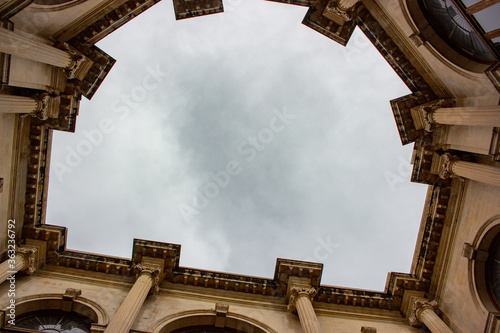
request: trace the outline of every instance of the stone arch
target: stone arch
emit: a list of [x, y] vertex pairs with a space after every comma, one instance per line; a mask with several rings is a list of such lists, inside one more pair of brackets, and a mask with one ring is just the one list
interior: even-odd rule
[[[215, 310], [189, 310], [170, 315], [162, 319], [155, 324], [152, 329], [153, 333], [169, 333], [182, 328], [186, 328], [198, 326], [203, 326], [220, 327], [222, 326], [215, 326], [217, 317]], [[231, 329], [240, 330], [246, 333], [278, 333], [276, 331], [260, 321], [254, 319], [237, 313], [227, 312], [224, 322], [222, 327]]]
[[[107, 325], [109, 321], [109, 317], [105, 310], [100, 305], [93, 301], [75, 294], [68, 293], [69, 288], [65, 294], [37, 294], [24, 297], [15, 300], [15, 313], [16, 317], [33, 312], [45, 310], [59, 310], [77, 313], [85, 316], [91, 319], [96, 324], [103, 325]], [[2, 305], [2, 311], [7, 313], [7, 305]], [[77, 295], [74, 297], [70, 296]]]
[[80, 4], [87, 1], [88, 0], [34, 0], [33, 3], [30, 8], [32, 8], [38, 11], [56, 11], [66, 9], [73, 6]]
[[469, 265], [468, 269], [469, 275], [469, 286], [475, 300], [487, 311], [497, 316], [500, 316], [500, 299], [494, 296], [489, 280], [490, 259], [495, 247], [498, 247], [500, 243], [500, 215], [496, 215], [487, 220], [478, 231], [472, 244], [465, 244], [463, 254], [469, 258]]
[[458, 45], [456, 41], [452, 38], [448, 30], [452, 29], [451, 24], [443, 24], [443, 22], [456, 22], [453, 20], [448, 20], [439, 16], [434, 9], [426, 9], [427, 2], [433, 4], [438, 2], [438, 0], [405, 0], [404, 8], [408, 11], [411, 18], [410, 25], [417, 29], [418, 33], [414, 37], [420, 39], [422, 43], [428, 42], [435, 50], [450, 62], [465, 70], [477, 73], [482, 73], [495, 62], [494, 56], [478, 35], [473, 31], [471, 26], [470, 30], [458, 26], [454, 31], [463, 31], [470, 39], [474, 39], [474, 43], [471, 43], [471, 49], [466, 50]]

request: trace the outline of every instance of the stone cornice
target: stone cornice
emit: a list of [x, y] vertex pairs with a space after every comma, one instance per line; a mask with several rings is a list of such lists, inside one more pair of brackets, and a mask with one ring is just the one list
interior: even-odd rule
[[[136, 239], [134, 245], [134, 260], [119, 258], [81, 252], [64, 250], [51, 253], [48, 259], [48, 270], [52, 270], [54, 266], [65, 267], [72, 269], [84, 270], [90, 273], [105, 274], [100, 276], [100, 280], [106, 275], [131, 278], [135, 277], [138, 267], [145, 258], [156, 258], [165, 263], [164, 274], [164, 283], [159, 282], [160, 287], [167, 284], [176, 284], [225, 291], [283, 298], [286, 293], [287, 284], [290, 276], [311, 279], [316, 286], [317, 293], [314, 297], [314, 301], [325, 304], [346, 305], [378, 309], [394, 309], [394, 297], [387, 293], [319, 285], [320, 272], [321, 264], [282, 259], [277, 260], [275, 278], [271, 279], [188, 268], [178, 266], [180, 249], [179, 245], [141, 240]], [[52, 238], [44, 231], [38, 230], [39, 239]]]
[[86, 13], [81, 17], [68, 26], [55, 33], [52, 38], [60, 42], [67, 42], [73, 39], [77, 39], [86, 44], [91, 45], [96, 43], [107, 35], [132, 19], [158, 2], [160, 0], [108, 0], [103, 2]]
[[425, 91], [431, 91], [430, 87], [424, 79], [415, 68], [407, 57], [387, 33], [384, 28], [372, 15], [366, 8], [361, 7], [357, 20], [357, 24], [364, 33], [397, 74], [412, 92]]
[[315, 1], [316, 0], [265, 0], [268, 1], [277, 2], [282, 3], [296, 5], [308, 7], [314, 5]]
[[411, 109], [416, 106], [426, 103], [435, 99], [435, 94], [431, 91], [424, 91], [422, 92], [413, 93], [390, 101], [396, 124], [398, 129], [402, 144], [405, 145], [415, 141], [417, 138], [429, 135], [422, 129], [417, 129], [412, 118]]
[[184, 19], [199, 16], [223, 12], [223, 4], [222, 0], [197, 0], [193, 1], [179, 0], [175, 0], [173, 1], [176, 20]]
[[201, 270], [191, 268], [179, 267], [174, 273], [174, 279], [170, 282], [185, 284], [183, 285], [201, 286], [206, 288], [210, 288], [257, 294], [273, 296], [277, 296], [277, 284], [275, 280], [241, 275], [218, 272]]
[[[352, 19], [341, 24], [332, 20], [323, 14], [327, 8], [330, 0], [317, 0], [308, 10], [302, 22], [305, 25], [313, 29], [344, 46], [347, 44], [356, 26], [356, 20]], [[357, 16], [357, 12], [361, 10], [362, 5], [358, 5], [352, 13], [353, 17]]]

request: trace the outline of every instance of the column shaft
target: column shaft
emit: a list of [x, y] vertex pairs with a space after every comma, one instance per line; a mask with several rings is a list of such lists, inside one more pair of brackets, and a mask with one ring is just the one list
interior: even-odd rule
[[38, 103], [34, 98], [29, 97], [19, 96], [0, 94], [0, 113], [32, 113], [37, 111]]
[[15, 267], [13, 270], [10, 266], [9, 260], [5, 261], [0, 264], [0, 283], [3, 283], [9, 276], [13, 274], [12, 271], [16, 272], [21, 271], [25, 269], [29, 266], [29, 262], [25, 256], [20, 254], [16, 253], [15, 258]]
[[429, 330], [433, 333], [453, 333], [451, 329], [444, 323], [434, 311], [433, 309], [429, 308], [425, 309], [424, 309], [419, 313], [419, 317], [418, 319], [426, 325]]
[[131, 329], [136, 317], [142, 306], [153, 284], [153, 278], [150, 272], [142, 272], [139, 276], [123, 302], [114, 316], [112, 320], [106, 329], [104, 333], [127, 333]]
[[340, 0], [338, 3], [339, 7], [344, 10], [347, 10], [354, 6], [358, 1], [359, 0]]
[[63, 68], [69, 68], [72, 63], [72, 56], [67, 52], [46, 44], [36, 41], [24, 36], [20, 35], [5, 28], [0, 28], [0, 52], [9, 54], [58, 67]]
[[302, 327], [305, 333], [321, 333], [321, 329], [313, 307], [311, 301], [307, 295], [298, 295], [295, 305], [299, 318]]
[[457, 125], [482, 126], [489, 127], [500, 127], [500, 106], [464, 107], [437, 108], [431, 115], [433, 122], [438, 124]]
[[450, 171], [457, 176], [462, 177], [480, 182], [497, 186], [500, 186], [500, 168], [495, 167], [476, 163], [461, 161], [454, 161], [451, 165]]

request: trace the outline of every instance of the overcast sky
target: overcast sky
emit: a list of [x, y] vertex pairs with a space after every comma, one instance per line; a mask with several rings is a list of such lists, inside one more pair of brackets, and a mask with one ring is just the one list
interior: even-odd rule
[[134, 238], [181, 244], [181, 266], [272, 278], [277, 257], [324, 262], [322, 284], [383, 291], [388, 271], [409, 272], [427, 187], [409, 182], [411, 146], [402, 147], [389, 102], [410, 92], [358, 28], [345, 48], [300, 23], [308, 8], [257, 0], [224, 1], [225, 13], [175, 21], [172, 2], [164, 0], [100, 42], [98, 46], [118, 61], [90, 102], [82, 99], [75, 133], [55, 132], [54, 137], [48, 204], [47, 223], [69, 227], [67, 248], [130, 258]]

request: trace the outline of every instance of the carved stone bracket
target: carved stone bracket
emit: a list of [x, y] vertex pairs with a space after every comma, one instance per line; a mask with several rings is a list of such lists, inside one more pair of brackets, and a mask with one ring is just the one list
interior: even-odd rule
[[424, 298], [418, 297], [412, 297], [411, 301], [411, 306], [410, 310], [408, 314], [408, 320], [410, 324], [415, 327], [419, 327], [424, 324], [421, 320], [422, 316], [421, 316], [424, 311], [429, 310], [435, 311], [438, 307], [438, 303], [434, 300], [429, 300]]
[[296, 301], [301, 297], [307, 297], [310, 301], [312, 303], [314, 297], [317, 293], [317, 290], [313, 287], [302, 287], [294, 286], [290, 289], [291, 293], [289, 303], [287, 307], [287, 309], [291, 312], [295, 312], [296, 310]]
[[216, 314], [215, 323], [215, 327], [220, 328], [224, 328], [226, 325], [226, 318], [228, 313], [229, 305], [225, 304], [216, 303], [215, 308], [215, 316]]

